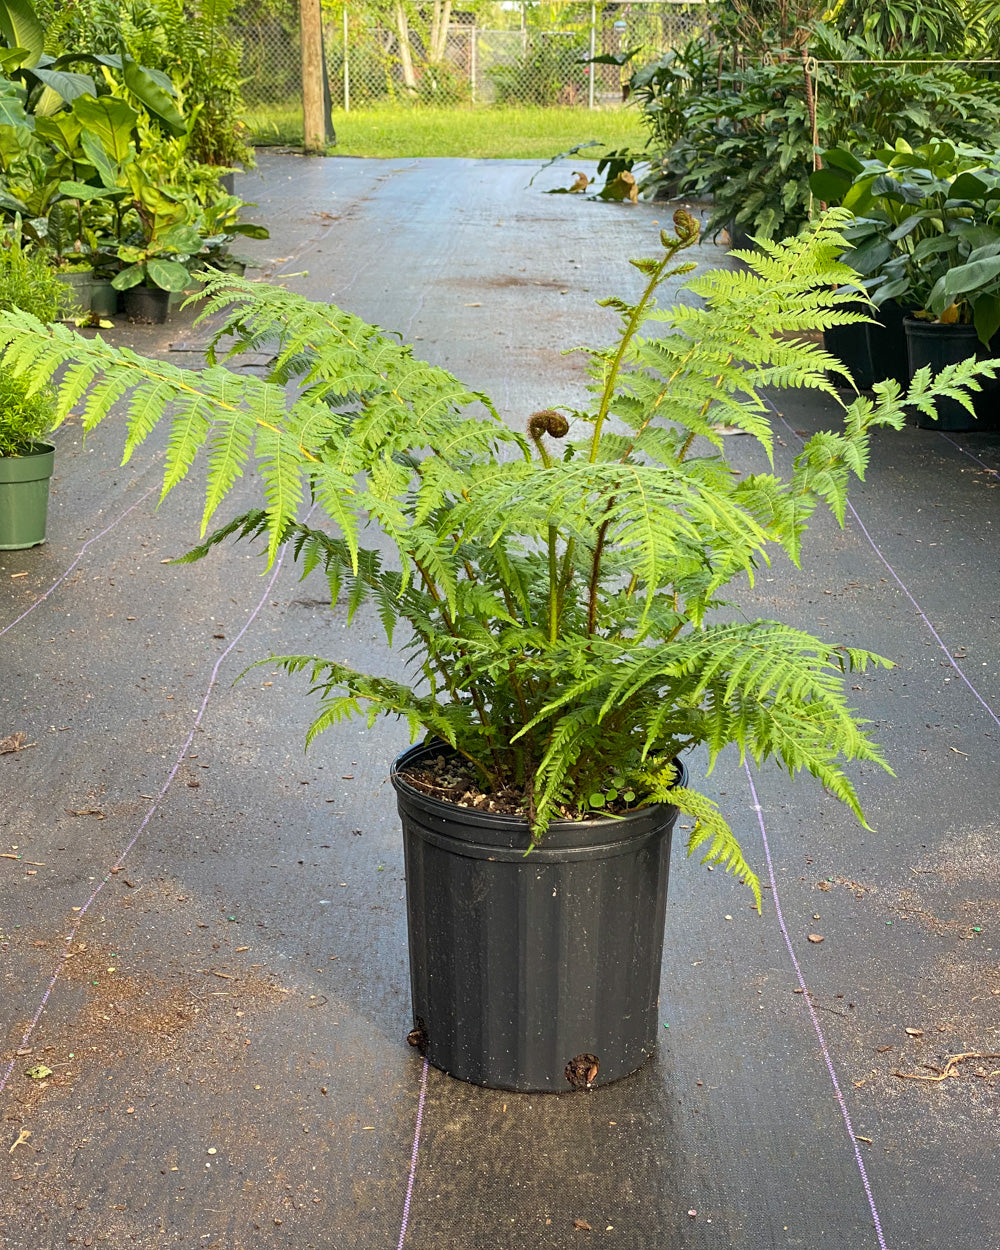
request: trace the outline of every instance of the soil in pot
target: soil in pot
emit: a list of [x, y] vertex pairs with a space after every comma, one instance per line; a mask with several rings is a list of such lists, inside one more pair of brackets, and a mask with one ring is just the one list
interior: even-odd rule
[[29, 455], [0, 457], [0, 550], [17, 550], [39, 545], [45, 541], [49, 490], [49, 480], [53, 473], [55, 449], [50, 443], [36, 443]]
[[[919, 367], [929, 365], [935, 375], [946, 365], [955, 363], [973, 356], [983, 359], [1000, 356], [1000, 335], [995, 336], [989, 347], [983, 347], [973, 325], [945, 325], [907, 317], [904, 321], [911, 378]], [[934, 428], [951, 431], [994, 431], [1000, 429], [1000, 377], [992, 380], [984, 377], [980, 379], [982, 390], [972, 394], [975, 417], [956, 401], [949, 399], [939, 400], [937, 407], [938, 417], [936, 421], [918, 412], [915, 423], [922, 428]]]
[[156, 287], [151, 287], [140, 284], [120, 292], [120, 306], [122, 314], [134, 322], [150, 324], [162, 324], [166, 322], [169, 308], [169, 292]]
[[443, 751], [438, 744], [412, 748], [396, 761], [392, 770], [404, 835], [414, 1030], [410, 1038], [437, 1068], [474, 1084], [525, 1092], [566, 1092], [605, 1085], [632, 1073], [655, 1053], [658, 1039], [658, 1001], [670, 844], [676, 810], [665, 806], [641, 808], [617, 818], [553, 821], [540, 845], [525, 856], [531, 837], [526, 820], [487, 810], [470, 794], [465, 806], [424, 793], [406, 780], [407, 767], [436, 759]]

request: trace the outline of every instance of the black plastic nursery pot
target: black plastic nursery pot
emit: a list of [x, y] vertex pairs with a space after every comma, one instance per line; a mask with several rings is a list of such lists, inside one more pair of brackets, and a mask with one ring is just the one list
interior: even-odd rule
[[[995, 336], [988, 348], [982, 345], [974, 327], [970, 325], [934, 323], [907, 317], [904, 322], [907, 343], [910, 377], [922, 366], [929, 365], [935, 374], [946, 365], [956, 363], [974, 356], [984, 360], [1000, 355], [1000, 336]], [[975, 417], [954, 399], [938, 400], [936, 421], [919, 412], [915, 423], [922, 428], [935, 428], [950, 431], [992, 431], [1000, 429], [1000, 378], [992, 379], [982, 377], [980, 381], [981, 391], [971, 394]]]
[[0, 550], [17, 550], [39, 545], [45, 541], [49, 490], [49, 480], [53, 473], [55, 449], [50, 443], [35, 443], [31, 451], [25, 455], [0, 457]]
[[863, 303], [849, 305], [850, 310], [875, 319], [867, 322], [831, 327], [823, 332], [824, 347], [848, 368], [858, 389], [869, 389], [877, 382], [893, 378], [905, 386], [909, 377], [906, 338], [903, 323], [904, 311], [895, 301], [889, 300], [876, 310]]
[[904, 320], [907, 310], [892, 299], [884, 301], [875, 314], [876, 322], [865, 326], [872, 373], [872, 381], [876, 382], [893, 378], [905, 388], [909, 379], [909, 368]]
[[406, 767], [448, 752], [438, 744], [423, 744], [404, 752], [391, 767], [404, 836], [414, 1040], [437, 1069], [474, 1084], [522, 1092], [563, 1092], [606, 1085], [638, 1069], [657, 1050], [657, 1013], [671, 837], [678, 810], [666, 805], [641, 808], [617, 818], [553, 822], [538, 847], [529, 852], [530, 832], [526, 821], [434, 799], [406, 783]]
[[[865, 322], [831, 326], [823, 331], [823, 347], [847, 368], [858, 389], [868, 389], [873, 385], [874, 375], [868, 333], [869, 326]], [[871, 316], [871, 309], [866, 305], [853, 303], [847, 306], [849, 311]], [[844, 380], [838, 375], [831, 375], [836, 384], [845, 385]]]
[[140, 284], [121, 291], [119, 303], [122, 314], [133, 321], [154, 324], [162, 324], [166, 322], [168, 313], [170, 293], [160, 288]]

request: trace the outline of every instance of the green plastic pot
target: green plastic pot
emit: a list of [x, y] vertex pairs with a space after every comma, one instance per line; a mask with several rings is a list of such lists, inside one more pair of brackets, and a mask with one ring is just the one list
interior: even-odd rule
[[72, 318], [81, 316], [90, 311], [94, 277], [91, 269], [57, 274], [58, 281], [66, 288], [60, 311], [65, 318]]
[[27, 455], [0, 457], [0, 550], [17, 550], [39, 545], [45, 541], [49, 489], [49, 480], [53, 474], [55, 447], [46, 443], [36, 443]]
[[90, 311], [100, 317], [112, 317], [118, 313], [119, 293], [111, 284], [111, 280], [95, 276], [90, 289]]

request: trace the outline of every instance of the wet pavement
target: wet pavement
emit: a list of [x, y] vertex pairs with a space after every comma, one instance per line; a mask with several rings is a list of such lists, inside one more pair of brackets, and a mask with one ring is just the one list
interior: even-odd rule
[[[23, 731], [28, 747], [0, 755], [0, 1234], [6, 1250], [68, 1245], [478, 1250], [826, 1247], [987, 1248], [1000, 1222], [996, 1169], [1000, 1026], [1000, 871], [998, 867], [1000, 434], [881, 433], [843, 531], [823, 520], [810, 533], [802, 572], [779, 561], [744, 596], [744, 607], [892, 657], [895, 670], [858, 677], [856, 699], [897, 772], [854, 771], [874, 832], [866, 832], [817, 787], [725, 760], [710, 780], [767, 887], [762, 918], [741, 886], [673, 855], [662, 988], [660, 1054], [635, 1077], [592, 1093], [534, 1097], [477, 1089], [425, 1068], [410, 1046], [401, 846], [387, 766], [406, 738], [396, 725], [337, 727], [303, 753], [310, 708], [302, 682], [255, 662], [275, 652], [313, 652], [398, 673], [373, 614], [352, 625], [286, 563], [269, 575], [249, 548], [228, 548], [192, 566], [163, 563], [192, 544], [201, 512], [197, 482], [156, 506], [163, 434], [121, 468], [122, 426], [112, 420], [84, 441], [77, 424], [60, 429], [47, 545], [0, 556], [0, 738]], [[341, 304], [416, 343], [417, 352], [491, 395], [512, 424], [579, 393], [584, 361], [562, 350], [611, 336], [615, 318], [592, 301], [635, 288], [627, 258], [653, 249], [665, 205], [611, 206], [541, 191], [569, 183], [568, 169], [514, 162], [321, 160], [269, 153], [239, 184], [273, 238], [250, 246], [269, 279]], [[164, 328], [117, 328], [114, 339], [197, 366], [203, 338], [183, 312]], [[834, 419], [825, 399], [780, 397], [777, 458], [786, 466], [801, 437]], [[759, 452], [741, 438], [730, 449], [737, 468], [758, 468]], [[952, 1080], [918, 1081], [968, 1051]], [[705, 244], [698, 259], [725, 264], [723, 250]]]

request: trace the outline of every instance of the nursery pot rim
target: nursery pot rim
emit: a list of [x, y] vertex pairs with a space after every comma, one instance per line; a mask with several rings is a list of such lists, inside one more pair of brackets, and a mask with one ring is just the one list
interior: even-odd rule
[[[642, 837], [653, 835], [677, 808], [668, 803], [649, 803], [629, 809], [618, 815], [589, 815], [580, 819], [561, 818], [551, 821], [538, 843], [532, 845], [530, 824], [524, 817], [487, 811], [431, 796], [411, 785], [404, 775], [404, 769], [424, 757], [432, 758], [442, 754], [459, 759], [465, 758], [445, 742], [431, 741], [412, 745], [397, 755], [390, 765], [390, 780], [398, 795], [427, 814], [468, 830], [475, 829], [480, 837], [474, 842], [466, 834], [460, 835], [464, 854], [474, 858], [521, 861], [530, 847], [530, 858], [537, 861], [561, 861], [571, 851], [574, 858], [601, 858], [629, 852]], [[673, 762], [677, 770], [676, 786], [686, 787], [688, 776], [684, 761], [677, 757]], [[441, 845], [454, 842], [448, 835], [439, 837], [427, 831], [422, 836]]]

